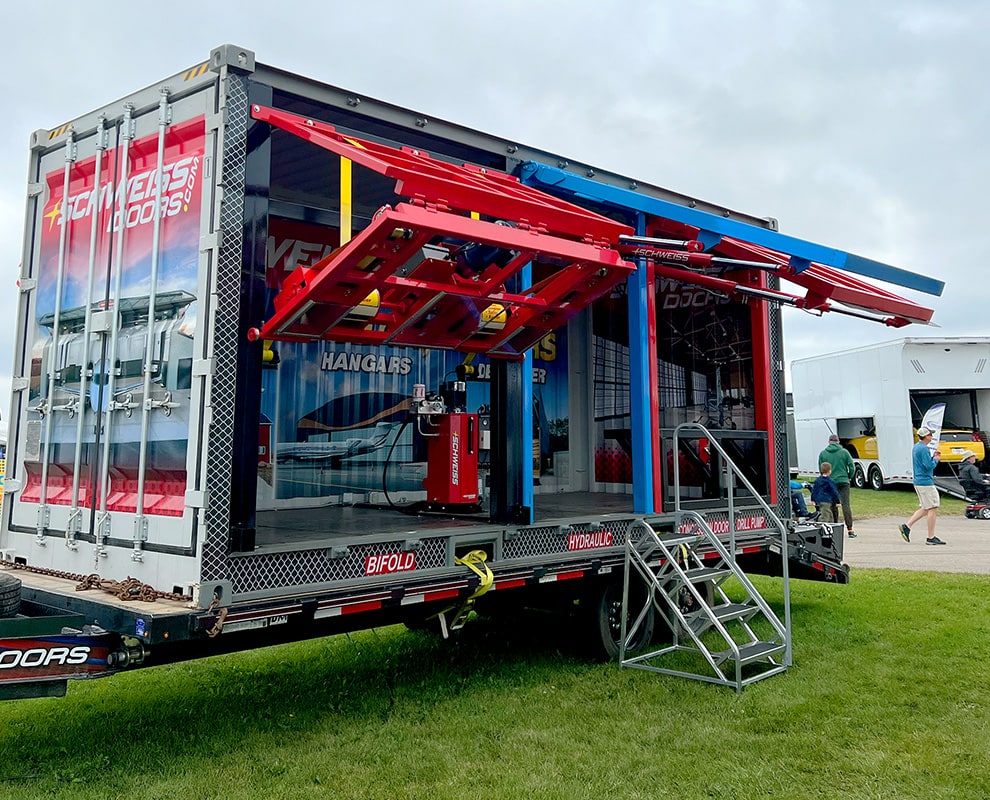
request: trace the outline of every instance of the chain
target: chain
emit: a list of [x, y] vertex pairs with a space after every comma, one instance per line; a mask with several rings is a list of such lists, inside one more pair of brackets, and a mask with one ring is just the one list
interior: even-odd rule
[[143, 583], [134, 577], [128, 577], [122, 581], [101, 578], [98, 574], [85, 575], [16, 563], [2, 565], [10, 568], [23, 570], [37, 574], [69, 580], [76, 582], [76, 591], [83, 591], [91, 589], [99, 589], [126, 601], [134, 600], [146, 602], [154, 602], [158, 599], [164, 599], [187, 602], [192, 598], [183, 594], [157, 591], [149, 584]]

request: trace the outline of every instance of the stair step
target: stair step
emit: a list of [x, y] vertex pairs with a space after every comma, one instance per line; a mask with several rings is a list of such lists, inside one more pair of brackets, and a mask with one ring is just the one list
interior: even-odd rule
[[698, 583], [729, 575], [731, 571], [729, 569], [712, 567], [702, 567], [698, 568], [694, 568], [684, 571], [689, 582]]
[[[773, 656], [784, 652], [786, 648], [785, 643], [757, 641], [739, 647], [738, 663], [745, 664]], [[731, 649], [713, 654], [718, 660], [737, 660]]]
[[658, 538], [662, 543], [668, 547], [684, 544], [695, 544], [703, 536], [702, 532], [697, 534], [671, 534], [659, 535]]
[[[740, 619], [751, 616], [759, 610], [757, 606], [749, 604], [739, 603], [729, 603], [712, 607], [712, 616], [720, 621], [736, 619]], [[692, 612], [696, 615], [704, 615], [704, 610], [702, 609], [697, 612]]]

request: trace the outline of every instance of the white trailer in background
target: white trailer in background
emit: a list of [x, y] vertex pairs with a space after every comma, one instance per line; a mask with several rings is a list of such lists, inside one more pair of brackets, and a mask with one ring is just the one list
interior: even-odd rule
[[982, 461], [986, 453], [985, 425], [990, 425], [990, 337], [949, 337], [941, 338], [906, 338], [836, 353], [794, 360], [791, 369], [798, 468], [804, 473], [818, 473], [818, 456], [833, 432], [853, 456], [857, 467], [854, 486], [880, 489], [886, 484], [912, 482], [911, 450], [915, 433], [926, 411], [937, 402], [947, 404], [939, 448], [942, 454], [940, 472], [947, 480], [939, 485], [950, 491], [959, 491], [953, 479], [964, 450], [973, 450]]

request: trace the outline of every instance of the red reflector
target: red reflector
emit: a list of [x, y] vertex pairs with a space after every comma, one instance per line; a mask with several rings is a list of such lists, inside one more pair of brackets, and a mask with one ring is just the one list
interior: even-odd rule
[[522, 587], [526, 585], [526, 579], [514, 579], [495, 583], [495, 590]]
[[341, 607], [341, 614], [349, 614], [375, 610], [379, 610], [382, 605], [381, 601], [369, 601], [369, 602], [346, 605]]
[[428, 602], [456, 597], [459, 593], [457, 589], [449, 589], [451, 590], [446, 590], [431, 592], [424, 594], [424, 600]]
[[825, 571], [825, 568], [823, 564], [816, 562], [811, 566], [816, 569], [820, 571]]
[[557, 580], [560, 581], [582, 577], [584, 573], [583, 569], [582, 570], [575, 571], [557, 574]]

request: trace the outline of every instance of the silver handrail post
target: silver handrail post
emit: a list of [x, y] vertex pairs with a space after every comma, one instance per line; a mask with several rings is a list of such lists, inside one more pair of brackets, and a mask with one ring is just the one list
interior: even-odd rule
[[[785, 628], [786, 629], [784, 663], [789, 667], [792, 663], [791, 616], [789, 578], [789, 560], [786, 528], [780, 518], [763, 499], [741, 471], [735, 466], [724, 449], [712, 436], [708, 429], [697, 423], [682, 423], [675, 428], [674, 435], [675, 448], [678, 444], [679, 430], [696, 430], [702, 432], [708, 439], [709, 443], [724, 460], [728, 468], [741, 482], [765, 511], [780, 533], [781, 561], [781, 574], [783, 581]], [[732, 487], [730, 482], [729, 493], [730, 535], [731, 551], [735, 562], [735, 525]], [[675, 450], [674, 458], [675, 488], [677, 484], [678, 458]], [[675, 508], [679, 522], [680, 515], [679, 492], [677, 490]]]

